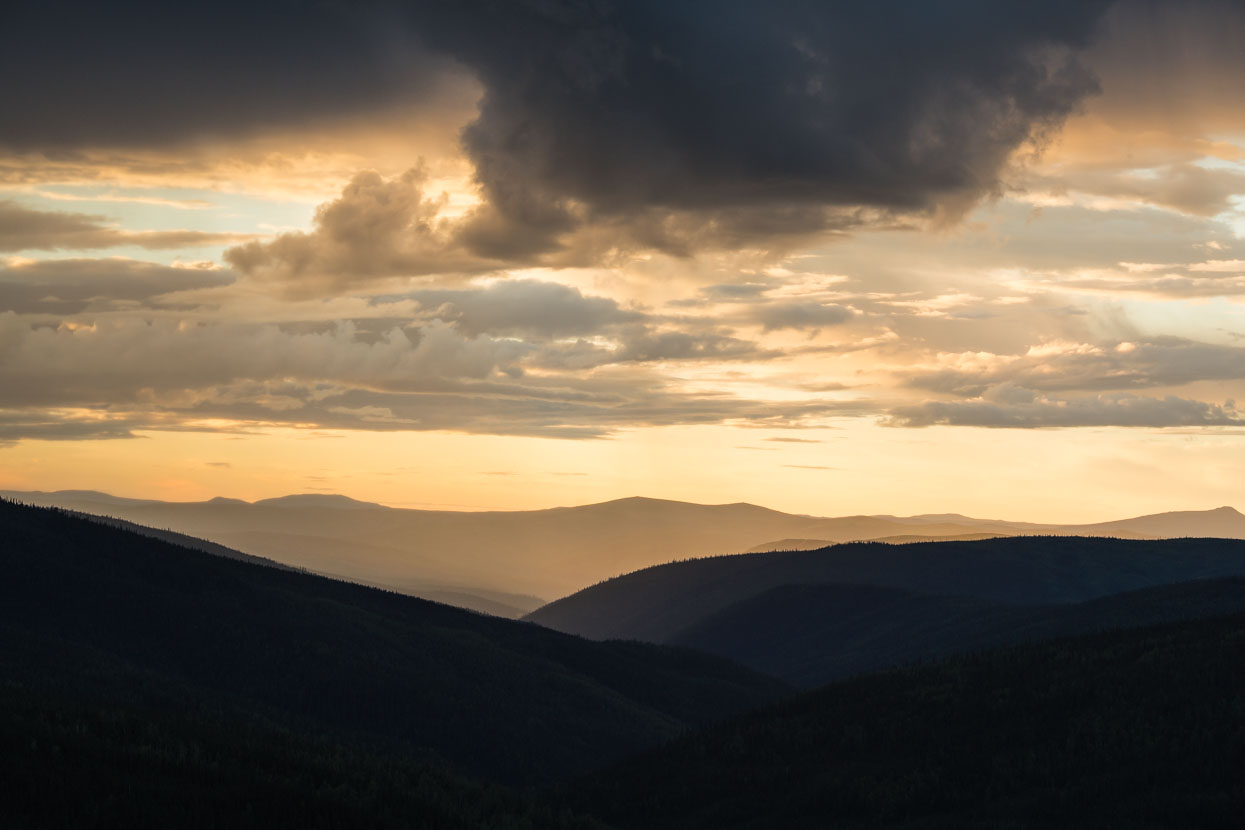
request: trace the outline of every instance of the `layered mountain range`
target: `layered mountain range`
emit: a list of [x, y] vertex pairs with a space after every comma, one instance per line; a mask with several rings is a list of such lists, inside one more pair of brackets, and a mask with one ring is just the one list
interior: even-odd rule
[[122, 498], [95, 491], [4, 492], [0, 495], [21, 502], [116, 518], [141, 526], [184, 534], [297, 568], [510, 617], [523, 616], [547, 602], [618, 575], [680, 559], [752, 551], [812, 549], [845, 542], [873, 540], [895, 543], [959, 540], [1021, 535], [1102, 536], [1131, 539], [1198, 537], [1245, 538], [1245, 516], [1228, 506], [1206, 511], [1171, 512], [1095, 524], [1063, 525], [980, 519], [954, 514], [819, 517], [784, 513], [749, 504], [706, 505], [637, 497], [581, 506], [529, 511], [460, 512], [399, 509], [334, 495], [297, 495], [251, 502], [223, 497], [197, 503]]
[[[0, 500], [0, 779], [11, 785], [0, 805], [0, 825], [20, 827], [438, 827], [474, 830], [820, 827], [1233, 827], [1245, 806], [1239, 773], [1245, 744], [1245, 541], [1207, 538], [1148, 540], [1045, 536], [906, 544], [848, 543], [813, 550], [712, 557], [653, 566], [580, 591], [518, 622], [324, 577], [174, 532]], [[548, 629], [551, 625], [597, 637], [629, 637], [604, 643]], [[377, 509], [344, 505], [337, 510], [365, 515]]]

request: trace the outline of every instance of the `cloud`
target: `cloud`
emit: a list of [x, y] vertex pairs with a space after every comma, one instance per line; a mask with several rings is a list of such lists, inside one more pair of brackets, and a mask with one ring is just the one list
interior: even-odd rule
[[25, 78], [27, 82], [0, 87], [0, 110], [17, 115], [0, 122], [0, 146], [58, 153], [85, 147], [164, 147], [218, 137], [245, 135], [269, 126], [308, 127], [348, 115], [391, 108], [398, 102], [437, 111], [447, 91], [457, 92], [462, 73], [451, 61], [422, 47], [393, 4], [293, 2], [268, 7], [223, 0], [209, 10], [195, 4], [175, 7], [132, 0], [104, 4], [71, 0], [52, 4], [31, 4], [6, 15], [7, 46], [0, 54], [0, 75]]
[[149, 400], [127, 405], [87, 408], [0, 407], [0, 444], [25, 439], [132, 437], [139, 430], [239, 431], [247, 426], [293, 426], [302, 429], [334, 429], [384, 431], [444, 430], [477, 434], [533, 436], [575, 440], [605, 438], [622, 429], [676, 425], [737, 424], [790, 429], [818, 419], [859, 416], [874, 409], [862, 402], [784, 402], [752, 401], [718, 393], [693, 393], [671, 389], [658, 378], [650, 376], [619, 376], [589, 384], [509, 384], [469, 382], [425, 383], [419, 392], [390, 391], [319, 383], [236, 384], [211, 388], [198, 395]]
[[622, 348], [616, 355], [616, 361], [623, 362], [676, 361], [681, 360], [726, 360], [746, 358], [753, 359], [775, 355], [761, 350], [754, 343], [718, 333], [696, 333], [680, 331], [656, 331], [646, 328], [635, 328], [624, 336]]
[[778, 280], [771, 278], [758, 278], [745, 282], [719, 284], [703, 287], [699, 293], [707, 300], [713, 302], [750, 302], [755, 300], [780, 284]]
[[[1057, 125], [1096, 87], [1071, 54], [1088, 43], [1104, 4], [1055, 2], [1039, 10], [1011, 7], [1002, 15], [979, 3], [870, 5], [689, 3], [507, 5], [483, 16], [470, 4], [456, 6], [426, 23], [430, 41], [473, 69], [485, 89], [478, 119], [464, 130], [464, 143], [489, 204], [491, 222], [501, 218], [551, 247], [582, 208], [594, 216], [636, 215], [648, 210], [712, 214], [723, 209], [758, 209], [736, 219], [741, 228], [761, 223], [774, 210], [804, 210], [809, 227], [827, 224], [819, 209], [834, 206], [863, 206], [902, 211], [925, 211], [940, 203], [967, 202], [994, 188], [1002, 163], [1019, 144]], [[790, 228], [791, 214], [778, 225]]]
[[350, 321], [324, 326], [192, 322], [161, 317], [99, 316], [89, 324], [36, 325], [27, 317], [0, 312], [0, 412], [10, 418], [8, 436], [123, 436], [142, 429], [239, 429], [249, 424], [372, 430], [453, 430], [461, 432], [598, 439], [623, 428], [683, 424], [742, 423], [780, 427], [800, 426], [813, 419], [873, 411], [868, 402], [751, 400], [703, 385], [695, 392], [644, 365], [670, 361], [753, 360], [770, 356], [752, 344], [720, 333], [669, 331], [632, 323], [621, 324], [611, 346], [585, 345], [577, 363], [566, 358], [567, 344], [468, 333], [438, 319], [368, 333]]
[[577, 289], [554, 283], [532, 280], [501, 280], [481, 289], [416, 291], [407, 295], [441, 319], [450, 322], [460, 331], [469, 336], [484, 334], [550, 338], [599, 333], [608, 326], [639, 321], [646, 316], [636, 311], [623, 309], [612, 299], [584, 295]]
[[1133, 293], [1172, 298], [1186, 298], [1236, 296], [1245, 294], [1245, 274], [1236, 276], [1218, 275], [1211, 277], [1188, 276], [1175, 273], [1145, 276], [1124, 276], [1094, 273], [1069, 277], [1058, 276], [1034, 279], [1035, 284], [1067, 289], [1075, 289], [1108, 293]]
[[458, 240], [459, 229], [454, 221], [440, 216], [446, 198], [425, 193], [426, 173], [415, 167], [399, 177], [387, 180], [372, 170], [357, 174], [337, 199], [319, 206], [315, 214], [313, 231], [285, 233], [268, 242], [255, 241], [227, 250], [224, 259], [241, 272], [257, 281], [275, 284], [287, 295], [303, 297], [341, 293], [351, 288], [380, 284], [389, 279], [434, 274], [471, 274], [496, 269], [500, 263], [483, 260], [467, 251]]
[[0, 448], [12, 446], [23, 440], [88, 440], [134, 438], [133, 429], [141, 427], [141, 423], [129, 419], [102, 417], [98, 414], [79, 411], [24, 409], [0, 409]]
[[1245, 260], [1236, 259], [1228, 260], [1217, 259], [1193, 264], [1189, 266], [1189, 270], [1195, 272], [1228, 273], [1234, 273], [1238, 275], [1245, 274]]
[[232, 244], [255, 236], [241, 233], [218, 233], [187, 230], [155, 231], [127, 231], [105, 225], [106, 217], [83, 213], [32, 210], [10, 200], [0, 200], [0, 251], [100, 249], [123, 246], [137, 246], [150, 249], [174, 249]]
[[212, 269], [173, 267], [130, 259], [115, 258], [21, 261], [0, 267], [0, 312], [11, 311], [22, 313], [74, 314], [85, 310], [150, 305], [154, 299], [175, 292], [227, 285], [236, 278], [230, 271]]
[[1231, 401], [1221, 405], [1171, 396], [1161, 398], [1122, 394], [1067, 398], [1049, 396], [1012, 384], [1002, 384], [986, 390], [980, 397], [964, 401], [927, 401], [917, 405], [893, 409], [881, 423], [895, 427], [922, 427], [942, 425], [998, 428], [1109, 427], [1200, 427], [1245, 425], [1245, 413], [1238, 412]]
[[1211, 217], [1233, 208], [1233, 198], [1245, 190], [1245, 174], [1230, 170], [1205, 168], [1186, 160], [1144, 168], [1126, 168], [1121, 170], [1073, 169], [1068, 171], [1063, 180], [1053, 182], [1031, 181], [1028, 187], [1052, 186], [1056, 194], [1070, 190], [1109, 198], [1102, 206], [1108, 208], [1126, 207], [1126, 202], [1152, 205], [1202, 217]]
[[[767, 208], [763, 227], [750, 224], [739, 210], [723, 210], [712, 216], [675, 216], [643, 210], [624, 219], [586, 217], [557, 224], [558, 242], [543, 241], [529, 217], [520, 223], [499, 214], [487, 201], [461, 215], [446, 215], [447, 195], [428, 193], [425, 169], [418, 167], [388, 179], [373, 171], [359, 172], [343, 189], [339, 197], [318, 207], [311, 232], [288, 232], [266, 241], [253, 241], [227, 250], [224, 259], [255, 282], [272, 285], [289, 298], [303, 298], [382, 290], [396, 280], [432, 276], [464, 279], [517, 266], [576, 267], [616, 263], [643, 249], [656, 249], [682, 258], [703, 250], [744, 247], [755, 242], [806, 240], [812, 232], [863, 224], [859, 211], [847, 211], [809, 223], [797, 216], [790, 222], [781, 208]], [[497, 234], [515, 234], [511, 241], [482, 231], [482, 224], [495, 223]]]
[[1077, 57], [1090, 43], [1107, 2], [1055, 2], [1000, 11], [979, 0], [886, 4], [630, 2], [343, 4], [296, 3], [294, 13], [227, 2], [188, 24], [179, 10], [80, 2], [24, 10], [7, 23], [14, 34], [0, 61], [5, 74], [39, 79], [0, 90], [0, 108], [22, 116], [4, 120], [0, 145], [31, 153], [175, 146], [280, 128], [308, 130], [367, 112], [422, 110], [434, 121], [479, 94], [478, 113], [460, 135], [482, 195], [445, 251], [440, 227], [411, 228], [428, 221], [429, 202], [366, 182], [356, 184], [397, 196], [408, 217], [390, 230], [410, 237], [369, 257], [357, 232], [325, 219], [353, 239], [293, 237], [237, 253], [239, 270], [333, 284], [346, 265], [369, 277], [478, 269], [480, 262], [588, 262], [623, 247], [656, 249], [681, 257], [703, 250], [786, 244], [817, 234], [893, 222], [898, 214], [962, 211], [997, 188], [1003, 165], [1020, 145], [1046, 137], [1097, 88]]
[[166, 319], [101, 319], [90, 325], [34, 326], [13, 313], [0, 313], [0, 405], [79, 405], [131, 403], [143, 395], [164, 396], [246, 381], [293, 381], [395, 386], [453, 378], [486, 378], [518, 361], [532, 347], [517, 341], [484, 337], [465, 338], [443, 323], [434, 322], [411, 331], [394, 327], [373, 343], [357, 340], [355, 326], [347, 320], [326, 331], [290, 333], [273, 324], [198, 324]]
[[973, 353], [941, 355], [942, 368], [911, 370], [900, 374], [907, 386], [966, 397], [980, 396], [988, 388], [1009, 383], [1040, 391], [1094, 390], [1115, 390], [1180, 385], [1203, 380], [1235, 380], [1245, 378], [1245, 348], [1203, 343], [1175, 337], [1163, 337], [1139, 342], [1126, 341], [1103, 345], [1079, 343], [1049, 343], [1032, 347], [1021, 355], [1000, 355]]
[[760, 306], [755, 313], [765, 331], [785, 329], [815, 330], [828, 326], [840, 325], [852, 319], [854, 312], [850, 309], [840, 305], [811, 302], [778, 302]]

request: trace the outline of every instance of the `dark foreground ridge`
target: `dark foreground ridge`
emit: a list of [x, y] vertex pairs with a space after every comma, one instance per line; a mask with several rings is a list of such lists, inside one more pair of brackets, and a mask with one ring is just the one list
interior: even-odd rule
[[1118, 631], [1004, 649], [842, 682], [691, 735], [591, 776], [578, 791], [579, 805], [620, 828], [714, 828], [1016, 828], [1237, 828], [1245, 809], [1245, 617], [1240, 614], [1150, 628]]
[[931, 596], [960, 597], [1012, 605], [1077, 603], [1119, 593], [1181, 582], [1245, 575], [1245, 540], [1202, 538], [1146, 540], [1056, 536], [1028, 536], [960, 542], [938, 542], [903, 544], [851, 543], [810, 550], [705, 558], [657, 566], [614, 578], [542, 607], [526, 618], [552, 628], [597, 639], [630, 638], [661, 643], [676, 641], [685, 630], [738, 603], [771, 589], [794, 585], [868, 585]]
[[[331, 806], [336, 800], [381, 811], [348, 813], [362, 826], [389, 815], [378, 789], [427, 780], [427, 786], [457, 792], [460, 773], [510, 783], [551, 781], [673, 737], [689, 726], [771, 701], [787, 691], [781, 683], [712, 656], [636, 643], [595, 643], [540, 628], [329, 579], [226, 559], [60, 512], [0, 501], [0, 665], [5, 781], [20, 773], [26, 787], [9, 788], [7, 811], [22, 824], [50, 810], [60, 824], [128, 823], [137, 802], [152, 799], [170, 810], [170, 826], [181, 823], [182, 795], [206, 809], [244, 809], [229, 800], [244, 794]], [[339, 781], [336, 771], [355, 770]]]
[[[777, 681], [698, 652], [633, 643], [595, 642], [385, 592], [202, 553], [71, 515], [0, 503], [0, 782], [0, 827], [205, 827], [636, 828], [1236, 828], [1245, 800], [1245, 614], [1016, 646], [858, 678], [755, 709], [788, 693]], [[1212, 613], [1239, 600], [1240, 579], [1161, 588], [1167, 604]], [[1128, 620], [1136, 607], [1155, 608], [1153, 592], [1104, 599]], [[898, 591], [851, 594], [863, 606], [890, 601]], [[841, 604], [847, 587], [828, 588]]]
[[1011, 605], [968, 597], [927, 596], [900, 590], [857, 585], [787, 585], [764, 592], [711, 615], [670, 638], [669, 642], [724, 656], [807, 689], [863, 673], [994, 647], [1117, 628], [1135, 628], [1167, 622], [1245, 611], [1245, 576], [1158, 586], [1077, 603], [1036, 605]]

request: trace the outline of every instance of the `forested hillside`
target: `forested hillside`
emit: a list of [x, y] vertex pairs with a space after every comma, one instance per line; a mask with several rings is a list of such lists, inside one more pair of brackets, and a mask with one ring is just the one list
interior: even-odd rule
[[285, 728], [357, 735], [407, 749], [417, 748], [472, 773], [510, 782], [542, 781], [590, 767], [675, 735], [691, 724], [717, 718], [775, 699], [787, 690], [781, 683], [715, 657], [691, 651], [632, 643], [595, 643], [549, 630], [343, 582], [221, 558], [52, 510], [0, 502], [0, 641], [0, 669], [11, 692], [67, 701], [76, 706], [116, 705], [129, 712], [203, 710], [216, 719], [242, 717]]
[[593, 775], [582, 784], [578, 805], [623, 828], [1001, 828], [1237, 828], [1245, 810], [1245, 614], [1143, 629], [1125, 630], [1009, 648], [845, 681], [692, 735]]
[[1035, 604], [1080, 602], [1117, 593], [1178, 582], [1245, 575], [1245, 541], [1225, 539], [1132, 540], [1082, 537], [1030, 536], [959, 542], [933, 542], [906, 544], [852, 543], [811, 550], [707, 558], [660, 565], [614, 578], [543, 607], [526, 618], [549, 627], [597, 639], [630, 638], [666, 643], [688, 628], [734, 604], [786, 585], [870, 585], [932, 596], [968, 597], [1005, 604]]
[[928, 596], [895, 589], [853, 585], [789, 585], [769, 590], [713, 614], [671, 637], [669, 642], [724, 656], [807, 689], [861, 673], [985, 648], [1117, 628], [1124, 628], [1245, 611], [1245, 577], [1229, 577], [1148, 588], [1070, 604], [1012, 605], [969, 597]]

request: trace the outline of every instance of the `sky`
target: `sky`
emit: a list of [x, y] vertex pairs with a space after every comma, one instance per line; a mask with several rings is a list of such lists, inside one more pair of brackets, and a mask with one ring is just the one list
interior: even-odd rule
[[533, 509], [639, 495], [713, 503], [744, 501], [814, 515], [944, 512], [1065, 523], [1245, 501], [1245, 105], [1245, 5], [1213, 2], [879, 2], [282, 2], [267, 4], [28, 3], [8, 16], [0, 94], [0, 426], [0, 489], [91, 489], [173, 501], [327, 491], [406, 508]]

